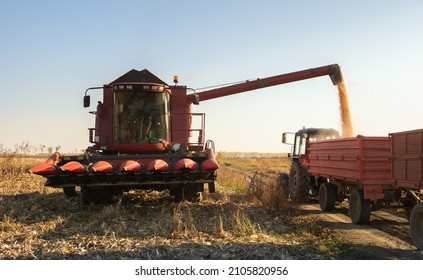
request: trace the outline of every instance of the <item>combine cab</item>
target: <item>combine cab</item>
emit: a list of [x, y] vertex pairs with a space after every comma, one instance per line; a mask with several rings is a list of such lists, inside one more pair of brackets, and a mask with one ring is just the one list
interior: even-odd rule
[[132, 189], [155, 190], [162, 191], [167, 189], [177, 202], [184, 200], [199, 202], [206, 185], [209, 192], [215, 192], [216, 172], [219, 166], [214, 156], [214, 141], [205, 141], [205, 113], [192, 113], [192, 105], [207, 100], [271, 86], [328, 75], [335, 85], [343, 79], [338, 65], [334, 64], [271, 77], [249, 81], [197, 93], [187, 94], [187, 87], [178, 85], [177, 75], [174, 80], [175, 85], [170, 86], [145, 69], [141, 71], [132, 70], [112, 82], [101, 87], [88, 88], [84, 97], [84, 107], [90, 107], [90, 97], [87, 93], [89, 89], [103, 89], [103, 101], [98, 103], [96, 112], [92, 112], [96, 118], [95, 128], [89, 128], [89, 140], [93, 145], [87, 148], [83, 155], [66, 156], [55, 153], [45, 162], [30, 169], [31, 173], [43, 176], [47, 179], [45, 186], [62, 188], [68, 197], [77, 196], [76, 186], [79, 186], [82, 200], [85, 204], [96, 203], [112, 203], [118, 201], [124, 192]]

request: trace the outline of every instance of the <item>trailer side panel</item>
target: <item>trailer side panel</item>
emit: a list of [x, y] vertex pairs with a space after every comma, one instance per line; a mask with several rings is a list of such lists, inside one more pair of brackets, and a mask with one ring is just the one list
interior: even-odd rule
[[382, 198], [382, 189], [390, 186], [391, 180], [391, 150], [390, 137], [370, 137], [358, 136], [356, 137], [342, 138], [316, 142], [309, 142], [307, 149], [307, 154], [306, 163], [309, 173], [315, 176], [321, 176], [333, 180], [341, 181], [347, 184], [357, 185], [363, 188], [366, 199], [378, 199]]
[[423, 129], [415, 130], [393, 133], [390, 134], [392, 146], [392, 184], [398, 186], [417, 189], [423, 189], [423, 170], [422, 172], [423, 164]]

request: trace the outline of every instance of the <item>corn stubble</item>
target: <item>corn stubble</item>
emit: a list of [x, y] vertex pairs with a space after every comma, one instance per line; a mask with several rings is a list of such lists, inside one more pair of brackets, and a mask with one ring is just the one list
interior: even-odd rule
[[[284, 206], [271, 201], [270, 188], [267, 182], [263, 182], [262, 198], [255, 197], [248, 193], [249, 183], [245, 181], [246, 177], [223, 165], [219, 171], [218, 192], [214, 194], [205, 193], [203, 202], [199, 204], [185, 202], [178, 204], [173, 203], [173, 199], [166, 193], [150, 192], [129, 192], [120, 203], [112, 205], [83, 205], [78, 198], [67, 199], [61, 189], [46, 188], [42, 177], [30, 175], [26, 170], [40, 159], [30, 159], [2, 156], [0, 164], [0, 259], [247, 259], [295, 259], [328, 258], [327, 254], [321, 254], [316, 248], [321, 239], [302, 232], [293, 235], [292, 230], [297, 231], [297, 225], [291, 225], [295, 211], [288, 203]], [[261, 184], [257, 178], [257, 187]]]

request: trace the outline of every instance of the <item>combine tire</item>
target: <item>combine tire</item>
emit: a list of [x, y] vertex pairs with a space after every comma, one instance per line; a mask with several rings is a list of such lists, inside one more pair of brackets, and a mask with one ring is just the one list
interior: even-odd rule
[[277, 186], [282, 192], [284, 198], [288, 198], [289, 196], [289, 177], [287, 173], [280, 173], [277, 179]]
[[197, 190], [187, 190], [189, 191], [185, 192], [185, 199], [190, 202], [196, 203], [200, 203], [202, 200], [202, 192], [198, 192]]
[[197, 184], [193, 185], [187, 185], [179, 186], [179, 188], [172, 191], [172, 193], [174, 196], [174, 201], [175, 203], [179, 203], [185, 200], [189, 202], [191, 202], [198, 203], [202, 201], [202, 184]]
[[330, 212], [334, 210], [336, 199], [336, 185], [335, 185], [328, 183], [323, 183], [320, 185], [319, 194], [319, 201], [320, 207], [323, 212]]
[[301, 166], [299, 162], [294, 161], [291, 166], [289, 178], [289, 193], [291, 198], [293, 202], [298, 203], [303, 203], [307, 201], [308, 195], [310, 189], [311, 183], [310, 177], [305, 167]]
[[70, 198], [71, 197], [77, 197], [78, 195], [78, 193], [76, 191], [76, 187], [63, 187], [63, 190], [66, 196], [66, 197]]
[[410, 224], [412, 239], [415, 245], [419, 250], [423, 250], [423, 203], [417, 203], [413, 208], [411, 212], [410, 220]]
[[349, 205], [350, 217], [353, 223], [356, 224], [365, 224], [369, 222], [371, 213], [370, 200], [368, 199], [364, 199], [364, 195], [363, 190], [359, 189], [355, 189], [351, 191], [351, 192], [349, 200]]
[[113, 204], [119, 202], [123, 195], [123, 189], [119, 187], [107, 188], [97, 188], [87, 187], [83, 186], [82, 188], [81, 186], [81, 197], [83, 204], [88, 205], [92, 203], [97, 204]]

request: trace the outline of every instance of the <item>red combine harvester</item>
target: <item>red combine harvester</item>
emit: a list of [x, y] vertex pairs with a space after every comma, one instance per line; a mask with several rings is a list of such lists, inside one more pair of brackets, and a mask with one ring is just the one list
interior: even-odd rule
[[[333, 210], [337, 201], [341, 202], [347, 199], [349, 203], [350, 216], [353, 223], [362, 224], [370, 222], [371, 210], [377, 210], [383, 207], [403, 207], [410, 224], [412, 238], [417, 248], [423, 249], [423, 195], [421, 191], [423, 187], [423, 129], [394, 133], [388, 136], [378, 137], [361, 136], [344, 138], [339, 138], [338, 132], [332, 129], [322, 129], [311, 128], [299, 130], [295, 135], [293, 147], [291, 168], [289, 176], [289, 183], [282, 185], [293, 200], [299, 203], [303, 203], [311, 196], [318, 197], [321, 210], [327, 212]], [[286, 183], [287, 174], [281, 174]], [[287, 142], [285, 133], [282, 142]]]
[[[214, 155], [214, 141], [205, 141], [205, 113], [192, 113], [192, 105], [206, 100], [277, 85], [328, 75], [335, 85], [343, 80], [339, 65], [334, 64], [321, 67], [249, 81], [201, 92], [188, 94], [187, 86], [179, 86], [176, 75], [174, 81], [175, 85], [170, 86], [145, 69], [141, 71], [132, 70], [112, 82], [101, 87], [90, 88], [85, 92], [84, 107], [90, 107], [90, 96], [86, 93], [91, 89], [103, 89], [103, 101], [98, 104], [95, 113], [96, 119], [95, 128], [89, 128], [89, 140], [93, 145], [87, 148], [84, 155], [65, 156], [55, 152], [46, 162], [29, 169], [31, 173], [43, 176], [47, 179], [45, 186], [62, 188], [68, 197], [77, 196], [76, 186], [79, 186], [83, 203], [112, 203], [118, 201], [124, 192], [133, 189], [156, 190], [160, 191], [169, 190], [171, 196], [178, 202], [184, 199], [195, 202], [199, 201], [206, 184], [209, 192], [215, 192], [216, 171], [219, 167]], [[193, 125], [199, 123], [199, 128]]]

